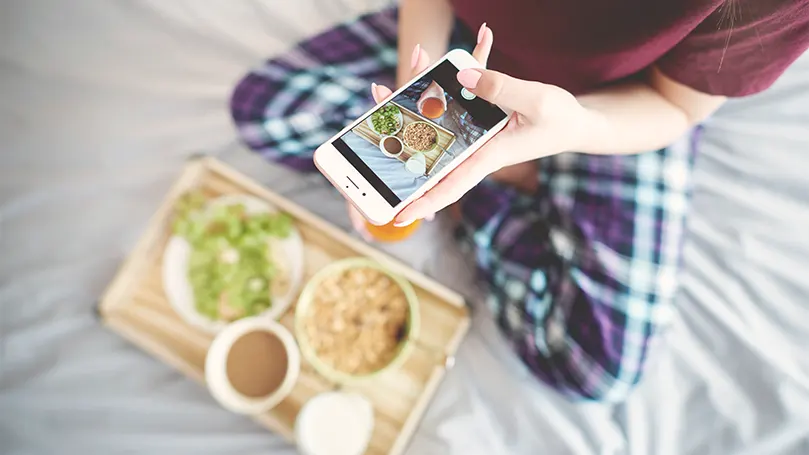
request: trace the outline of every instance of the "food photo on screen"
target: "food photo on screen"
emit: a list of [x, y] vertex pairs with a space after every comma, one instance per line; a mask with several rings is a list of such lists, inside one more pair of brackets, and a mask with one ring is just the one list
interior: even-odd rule
[[457, 69], [451, 62], [444, 61], [375, 111], [335, 142], [335, 146], [343, 153], [353, 153], [392, 191], [399, 200], [404, 200], [418, 190], [431, 176], [435, 175], [506, 116], [500, 109], [480, 99], [466, 99], [461, 94], [462, 86], [456, 81]]

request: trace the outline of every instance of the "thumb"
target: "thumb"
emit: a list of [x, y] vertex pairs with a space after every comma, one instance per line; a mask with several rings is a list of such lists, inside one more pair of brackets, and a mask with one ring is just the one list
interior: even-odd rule
[[540, 97], [547, 85], [537, 82], [527, 81], [515, 78], [496, 71], [476, 68], [468, 68], [460, 71], [457, 76], [457, 80], [467, 89], [482, 99], [530, 117], [532, 113], [536, 111], [541, 101]]

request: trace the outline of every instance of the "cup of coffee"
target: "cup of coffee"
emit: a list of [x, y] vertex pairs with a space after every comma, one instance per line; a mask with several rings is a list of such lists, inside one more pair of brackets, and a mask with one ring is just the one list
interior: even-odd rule
[[205, 379], [210, 392], [222, 406], [234, 412], [245, 414], [257, 414], [265, 412], [280, 403], [292, 390], [297, 380], [300, 369], [300, 354], [292, 333], [280, 324], [270, 319], [262, 317], [254, 317], [239, 320], [229, 325], [216, 336], [207, 353], [205, 364]]
[[381, 139], [379, 146], [380, 150], [386, 155], [392, 157], [398, 157], [402, 153], [403, 149], [403, 144], [402, 140], [395, 136], [386, 136]]

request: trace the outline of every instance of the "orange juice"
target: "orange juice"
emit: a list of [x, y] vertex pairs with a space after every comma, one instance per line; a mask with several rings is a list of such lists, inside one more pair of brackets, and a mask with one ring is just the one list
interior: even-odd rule
[[399, 227], [394, 226], [392, 222], [382, 226], [376, 226], [366, 221], [366, 228], [373, 238], [382, 242], [395, 242], [403, 240], [412, 235], [417, 229], [421, 223], [421, 219], [416, 221], [407, 226]]
[[440, 99], [436, 98], [426, 98], [422, 103], [421, 107], [421, 111], [422, 115], [431, 119], [436, 119], [440, 117], [444, 114], [445, 110], [444, 103]]

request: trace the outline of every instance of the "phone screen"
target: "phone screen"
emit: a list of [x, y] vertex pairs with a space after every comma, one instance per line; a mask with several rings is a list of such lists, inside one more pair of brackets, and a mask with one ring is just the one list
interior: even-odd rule
[[362, 119], [360, 123], [332, 143], [335, 147], [386, 200], [391, 206], [395, 206], [413, 194], [433, 176], [460, 155], [490, 129], [506, 118], [507, 114], [498, 107], [473, 95], [457, 81], [458, 68], [448, 60], [444, 60], [424, 76], [413, 83], [391, 100]]

